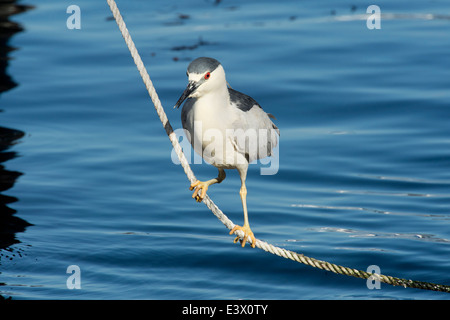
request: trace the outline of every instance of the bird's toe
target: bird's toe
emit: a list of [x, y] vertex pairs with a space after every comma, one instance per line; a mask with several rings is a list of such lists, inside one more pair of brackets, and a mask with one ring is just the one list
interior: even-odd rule
[[256, 239], [253, 233], [248, 225], [241, 226], [235, 225], [233, 229], [230, 231], [230, 235], [232, 235], [235, 231], [240, 230], [244, 233], [244, 237], [242, 239], [238, 236], [234, 239], [234, 243], [238, 242], [240, 239], [241, 243], [241, 246], [244, 247], [248, 239], [250, 238], [251, 242], [251, 247], [254, 248], [255, 248], [256, 244]]
[[197, 202], [201, 202], [204, 198], [206, 196], [206, 192], [208, 188], [208, 185], [205, 183], [197, 180], [196, 182], [192, 183], [189, 189], [194, 191], [192, 195], [192, 199], [193, 197]]

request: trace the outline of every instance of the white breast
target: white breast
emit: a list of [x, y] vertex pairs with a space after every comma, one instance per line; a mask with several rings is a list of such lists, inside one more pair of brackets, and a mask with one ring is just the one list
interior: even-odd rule
[[226, 168], [231, 168], [269, 156], [271, 151], [277, 144], [278, 136], [273, 129], [273, 124], [266, 113], [258, 105], [247, 111], [243, 111], [229, 104], [228, 96], [220, 98], [217, 94], [211, 95], [206, 95], [196, 99], [191, 99], [186, 102], [183, 108], [182, 120], [184, 129], [188, 131], [187, 135], [196, 153], [202, 156], [205, 161], [217, 167]]

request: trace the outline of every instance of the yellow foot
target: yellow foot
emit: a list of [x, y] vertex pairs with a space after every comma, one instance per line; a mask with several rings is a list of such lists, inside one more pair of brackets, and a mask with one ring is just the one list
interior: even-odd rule
[[[254, 236], [254, 235], [249, 226], [244, 224], [242, 227], [237, 225], [230, 231], [230, 235], [232, 235], [236, 230], [240, 230], [244, 232], [244, 237], [241, 242], [242, 247], [244, 247], [246, 243], [248, 238], [250, 238], [252, 243], [251, 242], [251, 247], [254, 248], [255, 248], [256, 244], [256, 239]], [[233, 242], [236, 243], [240, 238], [238, 235]]]
[[209, 184], [207, 182], [203, 182], [198, 180], [196, 182], [192, 183], [189, 189], [192, 191], [195, 187], [195, 190], [192, 196], [197, 202], [201, 202], [206, 195], [206, 192], [208, 188]]

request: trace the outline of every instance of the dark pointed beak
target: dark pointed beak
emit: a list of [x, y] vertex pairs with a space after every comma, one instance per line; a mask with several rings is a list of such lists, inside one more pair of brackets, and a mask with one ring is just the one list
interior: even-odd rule
[[198, 88], [198, 86], [195, 82], [191, 81], [190, 81], [179, 99], [175, 105], [174, 108], [179, 108], [182, 103]]

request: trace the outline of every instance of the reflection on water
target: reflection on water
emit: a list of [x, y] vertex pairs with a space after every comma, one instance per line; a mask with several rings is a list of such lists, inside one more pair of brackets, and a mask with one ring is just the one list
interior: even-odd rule
[[[29, 223], [20, 218], [13, 216], [17, 211], [7, 206], [12, 203], [18, 200], [17, 198], [2, 194], [0, 194], [0, 249], [4, 249], [19, 241], [15, 239], [15, 233], [24, 231], [26, 227], [30, 225]], [[7, 149], [14, 144], [16, 140], [21, 138], [24, 134], [22, 131], [0, 127], [0, 162], [2, 163], [15, 157], [16, 153], [11, 151], [7, 151]], [[13, 187], [16, 180], [22, 173], [5, 169], [5, 165], [0, 165], [0, 191], [3, 192]]]
[[[0, 126], [0, 219], [0, 263], [2, 258], [11, 259], [16, 256], [8, 247], [15, 243], [19, 242], [14, 235], [18, 232], [22, 232], [31, 224], [21, 218], [14, 216], [17, 210], [11, 209], [8, 205], [19, 200], [17, 198], [2, 194], [7, 190], [13, 187], [17, 179], [23, 173], [9, 170], [2, 164], [11, 160], [17, 156], [16, 152], [9, 150], [20, 138], [24, 136], [24, 132], [14, 129]], [[10, 90], [18, 85], [8, 74], [6, 70], [8, 66], [9, 57], [9, 53], [15, 49], [8, 45], [10, 38], [17, 33], [23, 31], [23, 28], [17, 23], [10, 21], [9, 16], [23, 12], [32, 7], [14, 4], [14, 1], [2, 1], [0, 4], [0, 93]]]

